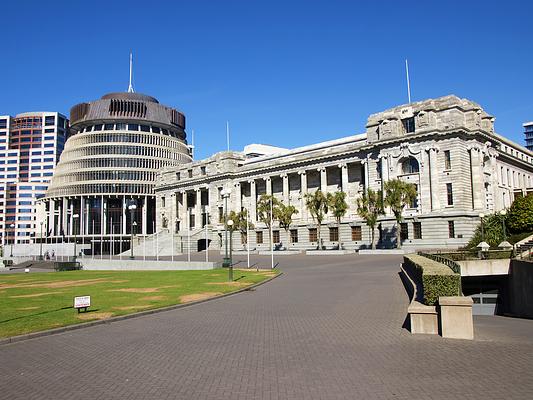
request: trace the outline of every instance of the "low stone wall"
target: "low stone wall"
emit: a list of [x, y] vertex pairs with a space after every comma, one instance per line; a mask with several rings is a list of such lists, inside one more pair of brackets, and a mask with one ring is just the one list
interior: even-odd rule
[[333, 255], [342, 255], [355, 254], [355, 250], [307, 250], [305, 255], [326, 255], [324, 256]]
[[531, 262], [519, 260], [512, 260], [509, 272], [508, 286], [508, 313], [518, 317], [533, 318], [533, 263]]
[[189, 262], [185, 261], [162, 261], [135, 259], [133, 260], [129, 259], [117, 260], [91, 259], [87, 258], [83, 259], [79, 258], [78, 260], [84, 270], [128, 270], [132, 271], [137, 270], [191, 270], [209, 270], [218, 268], [218, 264], [214, 262], [209, 262], [193, 261]]
[[368, 249], [362, 249], [358, 251], [359, 254], [364, 255], [398, 255], [411, 254], [416, 252], [416, 250], [412, 248], [411, 249], [407, 248], [405, 249], [374, 249], [376, 250]]

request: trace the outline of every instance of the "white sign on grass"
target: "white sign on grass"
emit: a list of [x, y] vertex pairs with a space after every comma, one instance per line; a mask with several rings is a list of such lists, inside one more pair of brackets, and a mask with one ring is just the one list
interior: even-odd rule
[[83, 308], [90, 307], [91, 303], [91, 297], [89, 296], [79, 296], [74, 298], [74, 308]]

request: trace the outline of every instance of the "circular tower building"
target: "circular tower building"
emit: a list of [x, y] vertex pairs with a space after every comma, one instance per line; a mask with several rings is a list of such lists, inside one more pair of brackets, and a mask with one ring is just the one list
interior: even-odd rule
[[191, 152], [186, 142], [185, 125], [185, 116], [175, 109], [162, 105], [154, 97], [132, 92], [106, 94], [100, 100], [75, 105], [70, 112], [70, 132], [49, 187], [43, 199], [46, 211], [47, 241], [63, 241], [90, 244], [94, 253], [118, 253], [129, 248], [131, 233], [145, 236], [154, 233], [156, 215], [154, 189], [156, 174], [165, 166], [175, 166], [192, 161]]

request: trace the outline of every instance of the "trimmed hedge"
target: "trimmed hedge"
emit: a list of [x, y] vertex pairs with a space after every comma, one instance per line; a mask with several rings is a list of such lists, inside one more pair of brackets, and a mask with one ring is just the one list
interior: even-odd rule
[[417, 277], [422, 284], [423, 296], [424, 304], [432, 306], [437, 304], [439, 297], [444, 296], [462, 296], [461, 283], [461, 276], [453, 272], [448, 266], [419, 255], [404, 255], [404, 263], [408, 264], [416, 273]]

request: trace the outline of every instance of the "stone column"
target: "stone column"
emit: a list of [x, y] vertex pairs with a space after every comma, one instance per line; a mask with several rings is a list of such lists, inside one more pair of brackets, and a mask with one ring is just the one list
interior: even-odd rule
[[69, 227], [67, 235], [72, 235], [74, 234], [73, 223], [74, 217], [73, 219], [74, 211], [74, 205], [72, 199], [69, 199], [69, 221], [68, 225]]
[[360, 161], [364, 168], [364, 177], [363, 175], [364, 181], [364, 188], [365, 192], [370, 186], [369, 184], [368, 169], [368, 159], [364, 159]]
[[107, 205], [104, 196], [102, 196], [101, 199], [101, 226], [100, 231], [103, 236], [107, 233], [106, 225], [107, 221]]
[[79, 228], [79, 235], [85, 235], [86, 222], [87, 214], [86, 214], [84, 197], [80, 195], [80, 208], [79, 219], [80, 223]]
[[195, 229], [197, 229], [201, 228], [202, 217], [201, 206], [201, 189], [199, 188], [197, 189], [196, 190], [196, 195], [195, 216]]
[[51, 235], [54, 236], [55, 234], [56, 229], [55, 224], [55, 200], [51, 199], [49, 205], [48, 224], [48, 230], [47, 235], [51, 228]]
[[242, 193], [241, 186], [240, 182], [234, 183], [235, 195], [234, 209], [236, 213], [240, 212], [242, 208]]
[[289, 185], [289, 181], [288, 174], [284, 173], [286, 174], [281, 174], [280, 177], [282, 178], [283, 184], [283, 202], [285, 205], [289, 205], [290, 200]]
[[144, 196], [142, 210], [142, 233], [143, 235], [147, 235], [147, 198], [148, 197]]
[[302, 171], [298, 171], [299, 176], [300, 174], [301, 182], [301, 207], [300, 205], [301, 218], [303, 221], [307, 221], [308, 215], [307, 207], [305, 205], [305, 196], [307, 193], [307, 180], [306, 171], [304, 170]]
[[249, 210], [250, 216], [250, 220], [255, 223], [257, 219], [256, 210], [257, 206], [256, 189], [255, 180], [251, 180], [249, 181], [250, 185], [250, 205]]
[[182, 192], [183, 206], [183, 216], [181, 225], [183, 229], [184, 230], [188, 230], [189, 228], [188, 207], [187, 194], [186, 190]]
[[469, 148], [470, 156], [471, 184], [472, 202], [472, 210], [480, 210], [484, 209], [483, 200], [484, 192], [483, 179], [483, 175], [481, 170], [480, 159], [480, 149], [474, 145]]
[[321, 167], [316, 170], [320, 172], [320, 189], [324, 194], [327, 193], [327, 172], [325, 167]]
[[348, 168], [347, 164], [339, 164], [339, 168], [341, 169], [341, 188], [343, 192], [348, 193]]
[[268, 195], [272, 195], [272, 182], [270, 177], [266, 177], [264, 178], [263, 178], [265, 182], [266, 188], [266, 194]]
[[434, 147], [428, 149], [429, 163], [428, 167], [429, 171], [430, 188], [431, 200], [431, 211], [440, 210], [439, 183], [439, 167], [437, 157], [438, 148]]
[[67, 211], [68, 209], [68, 200], [67, 198], [63, 198], [62, 205], [61, 216], [62, 222], [61, 226], [60, 231], [62, 230], [64, 235], [68, 235], [69, 233], [67, 228], [68, 224], [68, 220], [69, 216]]

